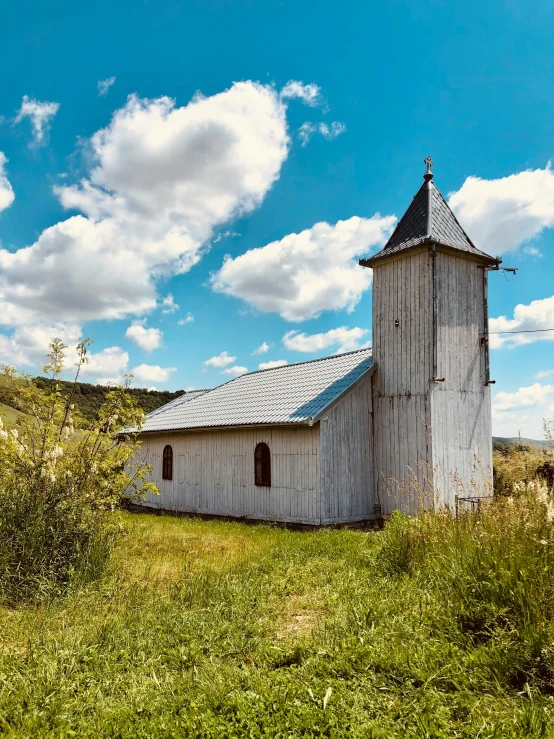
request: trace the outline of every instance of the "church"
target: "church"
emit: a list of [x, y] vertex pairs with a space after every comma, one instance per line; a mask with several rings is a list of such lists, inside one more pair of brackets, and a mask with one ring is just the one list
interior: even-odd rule
[[489, 365], [487, 287], [489, 269], [497, 269], [501, 261], [479, 250], [466, 234], [433, 181], [429, 157], [423, 183], [382, 251], [360, 262], [360, 269], [373, 269], [372, 348], [245, 374], [211, 390], [190, 392], [149, 414], [141, 431], [140, 458], [153, 466], [151, 477], [161, 495], [149, 495], [142, 505], [170, 511], [312, 525], [326, 525], [374, 520], [397, 509], [413, 515], [422, 507], [455, 506], [456, 496], [471, 497], [489, 494], [492, 488], [492, 442]]

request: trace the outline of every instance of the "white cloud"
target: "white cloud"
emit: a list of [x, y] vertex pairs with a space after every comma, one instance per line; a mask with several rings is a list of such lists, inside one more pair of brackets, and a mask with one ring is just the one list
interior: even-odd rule
[[160, 347], [162, 342], [163, 332], [157, 328], [146, 328], [146, 319], [142, 320], [135, 320], [126, 330], [125, 336], [147, 352], [150, 352]]
[[549, 370], [541, 371], [540, 371], [536, 373], [535, 377], [538, 379], [543, 379], [552, 376], [554, 376], [554, 369]]
[[304, 84], [302, 81], [291, 80], [282, 87], [280, 94], [281, 98], [295, 99], [300, 99], [305, 104], [311, 107], [316, 107], [324, 104], [321, 94], [321, 89], [317, 84], [313, 83]]
[[248, 371], [247, 367], [235, 365], [236, 366], [229, 367], [223, 370], [221, 374], [225, 374], [233, 376], [238, 376], [247, 373]]
[[314, 134], [319, 133], [328, 141], [333, 140], [346, 131], [346, 126], [343, 122], [333, 121], [330, 126], [326, 123], [323, 122], [319, 123], [305, 122], [298, 130], [298, 135], [302, 142], [302, 146], [306, 146]]
[[183, 326], [181, 325], [185, 325], [194, 321], [194, 316], [193, 314], [189, 312], [184, 318], [178, 320], [178, 325]]
[[110, 87], [117, 81], [115, 75], [110, 77], [105, 79], [106, 80], [101, 80], [97, 82], [98, 95], [103, 97], [107, 95]]
[[195, 96], [187, 106], [179, 107], [168, 97], [143, 100], [131, 95], [125, 105], [115, 112], [109, 125], [92, 136], [89, 143], [91, 165], [87, 175], [78, 185], [59, 186], [54, 189], [64, 207], [82, 212], [43, 231], [34, 245], [11, 252], [0, 248], [0, 323], [7, 325], [45, 321], [80, 321], [143, 315], [156, 307], [156, 280], [187, 271], [199, 260], [216, 227], [259, 206], [267, 192], [278, 177], [289, 146], [284, 105], [274, 88], [251, 82], [241, 82], [212, 97]]
[[107, 348], [97, 353], [92, 353], [88, 355], [89, 362], [83, 365], [80, 373], [82, 377], [86, 377], [107, 378], [107, 377], [118, 378], [120, 374], [126, 371], [128, 365], [129, 357], [128, 353], [120, 348], [116, 346]]
[[270, 344], [264, 341], [264, 342], [251, 353], [254, 355], [259, 355], [267, 353], [267, 352], [270, 348]]
[[486, 180], [471, 176], [466, 179], [459, 191], [450, 194], [449, 203], [465, 229], [478, 247], [487, 252], [496, 255], [514, 250], [523, 243], [537, 236], [545, 229], [554, 226], [554, 175], [549, 162], [544, 169], [529, 170], [494, 180]]
[[96, 379], [95, 384], [105, 386], [112, 386], [110, 387], [116, 386], [121, 384], [121, 377], [100, 377]]
[[227, 351], [223, 351], [222, 353], [209, 359], [204, 362], [204, 365], [208, 367], [221, 368], [233, 363], [237, 358], [234, 356], [230, 356]]
[[337, 353], [341, 353], [358, 349], [368, 345], [367, 341], [362, 345], [359, 343], [368, 335], [368, 329], [356, 327], [350, 329], [343, 326], [328, 331], [324, 333], [312, 334], [301, 333], [297, 331], [289, 331], [283, 337], [283, 343], [286, 348], [296, 351], [314, 353], [330, 347], [337, 347]]
[[[503, 348], [509, 348], [538, 341], [554, 340], [554, 331], [543, 331], [554, 327], [554, 295], [552, 297], [536, 300], [527, 305], [519, 304], [514, 308], [513, 318], [502, 316], [489, 319], [490, 347], [494, 349]], [[509, 334], [494, 334], [503, 331], [534, 331], [537, 333]]]
[[162, 314], [170, 314], [175, 312], [179, 310], [179, 305], [175, 303], [174, 299], [172, 294], [170, 292], [163, 300], [161, 304], [162, 308]]
[[492, 401], [493, 425], [494, 433], [498, 436], [516, 437], [520, 432], [523, 437], [538, 439], [544, 438], [543, 423], [554, 419], [554, 384], [543, 385], [537, 382], [532, 385], [520, 388], [514, 392], [498, 392]]
[[4, 153], [0, 151], [0, 212], [8, 208], [13, 202], [15, 198], [14, 192], [5, 172], [5, 165], [8, 160]]
[[[0, 364], [7, 364], [20, 368], [39, 368], [46, 364], [49, 345], [54, 337], [59, 337], [67, 345], [65, 367], [65, 374], [69, 377], [74, 376], [77, 357], [75, 346], [82, 336], [82, 330], [80, 326], [72, 324], [36, 324], [29, 326], [21, 326], [15, 329], [11, 335], [0, 334]], [[116, 346], [107, 348], [99, 352], [89, 351], [87, 355], [88, 362], [81, 366], [80, 375], [83, 379], [92, 378], [110, 378], [119, 383], [120, 376], [127, 368], [129, 357], [127, 352]]]
[[15, 329], [10, 335], [0, 334], [0, 364], [8, 364], [19, 368], [40, 367], [46, 364], [49, 345], [54, 337], [59, 337], [69, 347], [66, 351], [67, 360], [66, 365], [70, 370], [77, 358], [74, 349], [81, 336], [81, 326], [73, 324], [43, 324], [28, 326], [21, 326]]
[[372, 271], [359, 267], [357, 258], [368, 253], [370, 247], [383, 245], [396, 222], [396, 217], [376, 215], [368, 219], [355, 216], [334, 225], [322, 222], [298, 234], [294, 233], [262, 247], [252, 249], [234, 259], [227, 255], [220, 271], [211, 275], [211, 283], [214, 290], [243, 299], [260, 311], [278, 313], [287, 320], [299, 321], [319, 315], [324, 310], [353, 310], [365, 290], [370, 286]]
[[24, 94], [21, 106], [14, 120], [14, 124], [20, 123], [25, 118], [29, 118], [31, 122], [33, 138], [30, 146], [39, 146], [47, 143], [50, 128], [52, 119], [59, 109], [61, 104], [54, 102], [40, 101], [30, 98]]
[[150, 383], [154, 382], [163, 383], [167, 382], [170, 378], [172, 374], [176, 371], [175, 367], [162, 368], [161, 366], [153, 365], [141, 364], [130, 371], [136, 381]]
[[259, 369], [262, 370], [275, 368], [284, 366], [288, 364], [287, 360], [281, 359], [283, 360], [276, 360], [265, 362], [259, 363]]

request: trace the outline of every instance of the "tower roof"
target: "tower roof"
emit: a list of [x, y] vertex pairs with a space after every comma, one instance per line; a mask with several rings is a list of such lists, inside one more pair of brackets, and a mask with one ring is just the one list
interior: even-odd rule
[[430, 159], [429, 157], [428, 168], [424, 176], [424, 181], [383, 249], [371, 258], [360, 260], [361, 266], [372, 266], [375, 261], [423, 245], [432, 243], [472, 255], [488, 261], [492, 264], [501, 261], [477, 249], [456, 218], [443, 196], [433, 182], [433, 174], [430, 170]]

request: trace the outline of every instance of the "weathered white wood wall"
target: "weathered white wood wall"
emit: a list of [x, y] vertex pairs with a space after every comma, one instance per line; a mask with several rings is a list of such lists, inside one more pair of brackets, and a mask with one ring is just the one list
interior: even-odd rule
[[431, 252], [427, 248], [400, 256], [375, 266], [373, 282], [373, 353], [377, 366], [374, 383], [375, 464], [377, 476], [377, 493], [385, 512], [397, 509], [415, 514], [421, 505], [444, 504], [453, 506], [456, 494], [463, 496], [489, 494], [492, 483], [492, 437], [489, 387], [485, 386], [485, 350], [480, 341], [484, 330], [484, 302], [483, 271], [476, 261], [437, 250], [436, 264], [437, 316], [437, 378], [444, 378], [445, 382], [433, 382], [433, 273]]
[[374, 474], [372, 440], [372, 380], [371, 375], [355, 387], [332, 408], [320, 421], [320, 459], [322, 500], [321, 515], [322, 523], [332, 523], [365, 520], [374, 517]]
[[430, 383], [432, 372], [432, 273], [429, 252], [425, 250], [375, 265], [373, 277], [373, 356], [377, 366], [374, 379], [375, 464], [377, 496], [385, 514], [397, 509], [415, 513], [421, 498], [425, 503], [425, 496], [432, 484], [432, 454], [430, 420]]
[[[160, 489], [161, 495], [149, 495], [144, 505], [169, 510], [287, 522], [319, 524], [321, 520], [319, 439], [319, 423], [311, 427], [275, 427], [218, 431], [178, 432], [145, 435], [138, 457], [153, 465], [151, 478]], [[254, 451], [257, 442], [267, 442], [271, 453], [271, 487], [256, 487], [254, 480]], [[162, 452], [166, 443], [173, 447], [173, 481], [162, 480]]]
[[431, 396], [431, 422], [435, 486], [443, 501], [453, 507], [456, 493], [462, 496], [490, 494], [492, 482], [492, 438], [490, 390], [485, 384], [485, 349], [480, 342], [485, 329], [483, 269], [473, 260], [437, 252], [436, 260], [438, 309], [438, 376], [445, 381], [433, 384]]

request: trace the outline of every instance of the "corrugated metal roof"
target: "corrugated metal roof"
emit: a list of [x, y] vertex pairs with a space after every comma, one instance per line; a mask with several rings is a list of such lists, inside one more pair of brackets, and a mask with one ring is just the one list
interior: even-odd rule
[[164, 405], [147, 414], [147, 418], [151, 418], [169, 409], [180, 405], [183, 403], [189, 402], [209, 392], [209, 389], [201, 389], [186, 392]]
[[488, 259], [492, 264], [496, 259], [476, 248], [459, 223], [442, 195], [432, 180], [432, 174], [429, 173], [383, 249], [372, 257], [360, 262], [364, 266], [369, 266], [374, 261], [425, 243], [435, 243]]
[[371, 348], [291, 365], [248, 373], [205, 393], [189, 402], [172, 402], [148, 415], [142, 432], [237, 426], [308, 423], [355, 384], [372, 366]]

